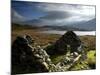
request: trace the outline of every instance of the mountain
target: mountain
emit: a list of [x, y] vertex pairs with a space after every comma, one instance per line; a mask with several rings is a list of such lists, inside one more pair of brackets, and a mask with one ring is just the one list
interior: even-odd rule
[[32, 20], [21, 23], [24, 24], [35, 26], [33, 25], [38, 26], [46, 29], [50, 29], [63, 30], [75, 30], [75, 31], [79, 30], [84, 31], [84, 30], [89, 31], [95, 31], [96, 29], [96, 19], [93, 19], [89, 21], [85, 22], [76, 23], [71, 25], [66, 25], [68, 24], [64, 25], [66, 24], [63, 25], [63, 24], [59, 26], [58, 24], [52, 25], [47, 24], [49, 23], [45, 24], [47, 23], [43, 24], [45, 23], [41, 20], [35, 19], [36, 20]]
[[96, 31], [96, 18], [93, 19], [87, 22], [83, 23], [79, 23], [75, 25], [74, 26], [74, 27], [82, 29], [85, 29], [91, 31]]
[[71, 31], [69, 30], [74, 31], [88, 31], [85, 29], [78, 28], [71, 26], [42, 26], [42, 29], [43, 27], [46, 31], [46, 29], [49, 30], [58, 30], [62, 31], [64, 30]]

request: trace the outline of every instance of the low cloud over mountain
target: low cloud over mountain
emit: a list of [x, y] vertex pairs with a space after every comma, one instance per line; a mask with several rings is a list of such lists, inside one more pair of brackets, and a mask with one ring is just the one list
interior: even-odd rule
[[[12, 22], [16, 22], [22, 24], [32, 25], [39, 26], [46, 26], [44, 25], [51, 26], [58, 26], [73, 27], [82, 29], [91, 30], [95, 30], [95, 6], [81, 5], [73, 4], [57, 3], [45, 3], [41, 2], [43, 3], [37, 2], [28, 2], [16, 1], [12, 1]], [[88, 27], [90, 28], [87, 28]]]

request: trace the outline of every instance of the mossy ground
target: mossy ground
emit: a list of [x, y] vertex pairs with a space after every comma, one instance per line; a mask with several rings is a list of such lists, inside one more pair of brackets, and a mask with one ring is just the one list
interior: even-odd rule
[[96, 58], [95, 53], [96, 55], [96, 50], [91, 50], [87, 52], [87, 59], [83, 60], [85, 61], [79, 60], [77, 63], [71, 70], [86, 70], [95, 69], [96, 67], [95, 68], [96, 64]]

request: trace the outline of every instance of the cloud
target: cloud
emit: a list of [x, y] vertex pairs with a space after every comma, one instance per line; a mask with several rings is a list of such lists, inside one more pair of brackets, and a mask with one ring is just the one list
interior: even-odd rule
[[49, 12], [48, 13], [48, 14], [42, 17], [39, 18], [42, 19], [51, 20], [55, 20], [64, 19], [70, 17], [70, 14], [66, 12], [62, 11], [51, 11]]
[[[59, 24], [57, 25], [70, 24], [68, 25], [80, 22], [86, 22], [95, 18], [95, 6], [81, 5], [73, 4], [57, 3], [52, 3], [36, 2], [19, 2], [21, 1], [17, 2], [17, 3], [15, 2], [14, 6], [11, 7], [14, 7], [16, 3], [16, 9], [21, 9], [19, 10], [13, 11], [13, 20], [19, 22], [17, 21], [21, 21], [25, 20], [25, 18], [28, 20], [32, 20], [30, 19], [35, 20], [36, 18], [36, 22], [40, 22], [40, 24], [44, 24], [44, 25], [48, 24], [50, 25]], [[20, 14], [17, 12], [20, 11]]]
[[20, 22], [25, 21], [25, 17], [21, 16], [18, 12], [16, 12], [13, 8], [11, 12], [12, 18], [12, 22]]
[[63, 4], [59, 3], [40, 3], [37, 5], [38, 9], [39, 7], [41, 11], [42, 10], [46, 12], [47, 12], [51, 11], [49, 12], [54, 11], [63, 11], [68, 12], [73, 14], [77, 14], [84, 15], [91, 16], [95, 15], [95, 6], [83, 5], [71, 4], [67, 4], [61, 3]]
[[70, 24], [78, 22], [88, 21], [94, 18], [95, 18], [95, 6], [82, 5], [78, 5], [72, 4], [74, 5], [70, 4], [61, 4], [57, 3], [59, 4], [51, 3], [39, 3], [37, 6], [37, 8], [41, 10], [42, 11], [46, 12], [47, 15], [46, 15], [42, 17], [39, 18], [44, 20], [42, 21], [47, 21], [48, 19], [48, 23], [52, 21], [55, 23], [55, 22], [58, 23], [56, 22], [60, 23], [58, 22], [62, 23], [60, 22], [64, 23], [68, 23], [68, 24], [72, 23]]

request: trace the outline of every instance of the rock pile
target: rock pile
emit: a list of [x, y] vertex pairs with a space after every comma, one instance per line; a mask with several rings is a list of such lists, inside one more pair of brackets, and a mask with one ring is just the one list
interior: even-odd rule
[[[12, 60], [11, 58], [12, 64], [12, 73], [21, 73], [25, 71], [26, 72], [30, 72], [31, 70], [32, 68], [32, 70], [35, 69], [35, 72], [48, 72], [49, 70], [49, 66], [47, 65], [51, 63], [51, 59], [50, 61], [49, 56], [46, 52], [46, 51], [41, 48], [41, 47], [34, 44], [33, 48], [32, 46], [30, 45], [34, 42], [32, 38], [28, 35], [24, 36], [25, 37], [18, 36], [14, 42], [13, 41], [12, 48], [12, 55], [11, 53]], [[20, 68], [20, 72], [19, 70]]]

